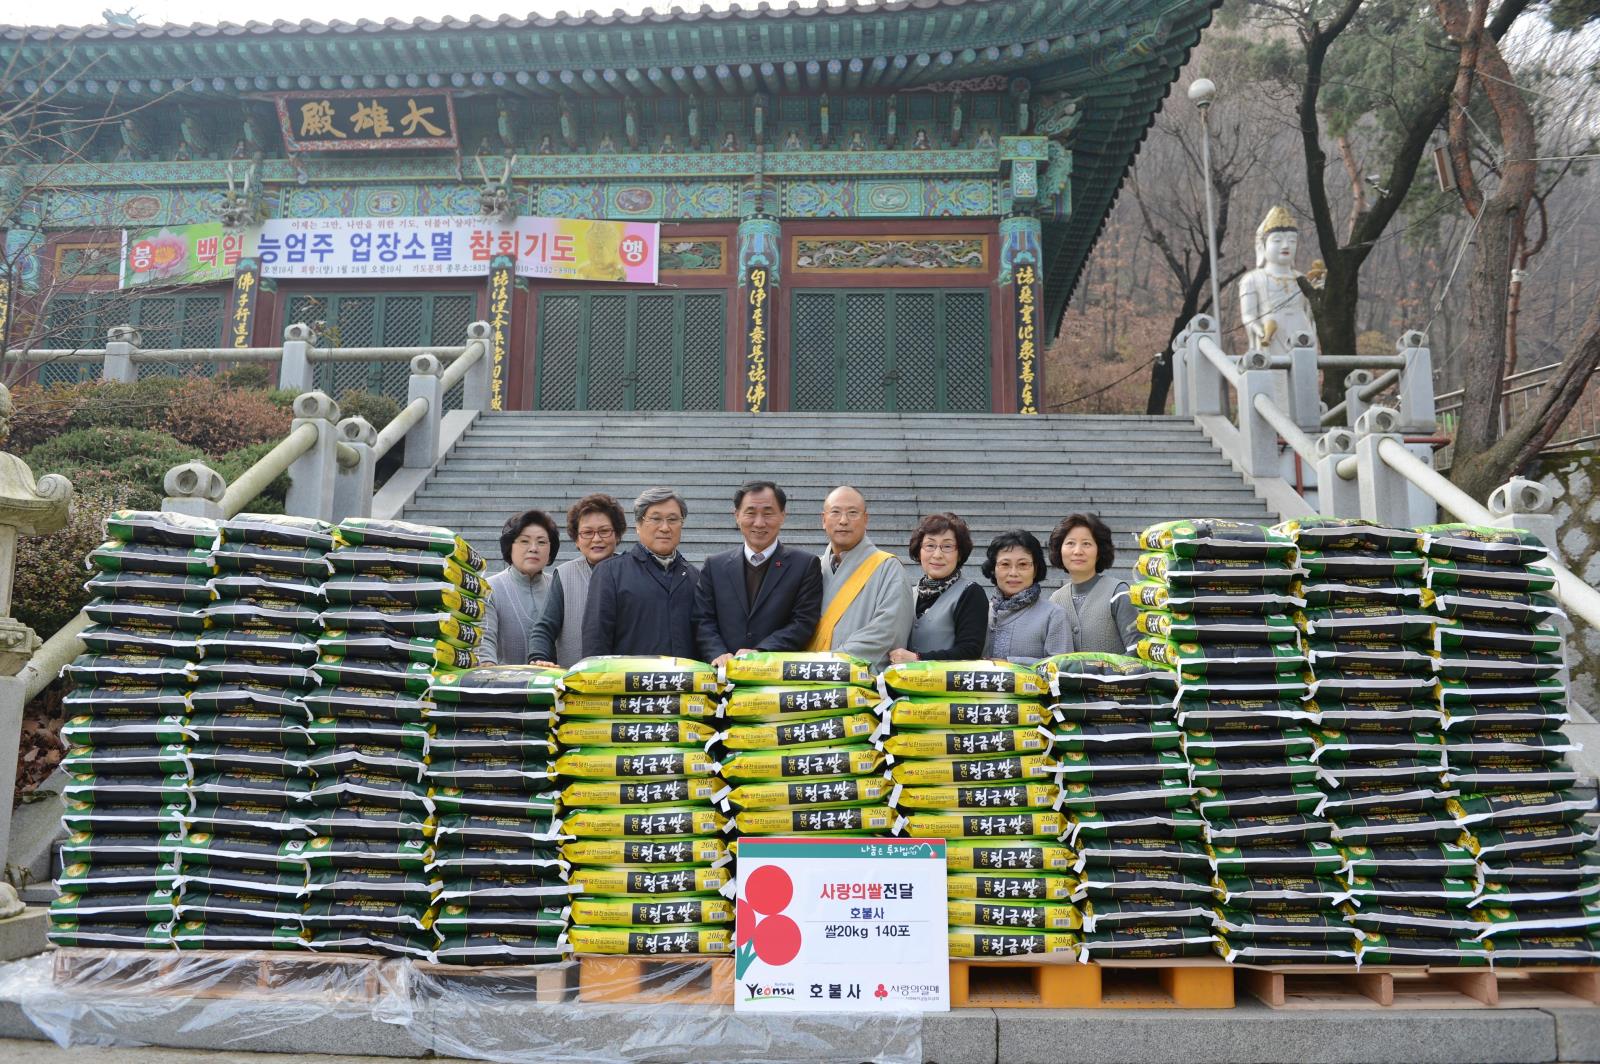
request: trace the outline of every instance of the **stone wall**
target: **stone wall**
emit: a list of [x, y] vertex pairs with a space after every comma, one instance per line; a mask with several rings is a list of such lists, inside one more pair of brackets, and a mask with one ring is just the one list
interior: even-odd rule
[[[1553, 493], [1553, 512], [1560, 530], [1556, 547], [1562, 560], [1578, 577], [1593, 585], [1600, 584], [1600, 451], [1576, 450], [1545, 456], [1531, 475]], [[1600, 633], [1579, 621], [1576, 626], [1566, 626], [1573, 701], [1591, 714], [1600, 708]]]

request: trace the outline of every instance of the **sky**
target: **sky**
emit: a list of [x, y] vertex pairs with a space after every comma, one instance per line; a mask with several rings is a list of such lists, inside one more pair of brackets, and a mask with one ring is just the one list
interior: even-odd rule
[[[680, 6], [697, 10], [705, 0], [384, 0], [276, 0], [267, 6], [239, 9], [208, 0], [56, 0], [43, 9], [25, 4], [23, 0], [0, 0], [0, 24], [34, 23], [41, 10], [49, 10], [48, 25], [89, 25], [102, 23], [104, 10], [129, 11], [141, 22], [190, 24], [195, 22], [301, 20], [342, 21], [427, 18], [512, 15], [578, 13], [591, 9], [606, 13], [619, 9], [631, 12]], [[710, 7], [726, 7], [731, 0], [708, 0]]]

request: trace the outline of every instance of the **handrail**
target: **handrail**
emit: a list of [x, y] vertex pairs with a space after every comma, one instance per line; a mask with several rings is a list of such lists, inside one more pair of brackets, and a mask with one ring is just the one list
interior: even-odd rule
[[407, 404], [378, 434], [372, 446], [372, 457], [375, 462], [388, 453], [428, 412], [429, 404], [427, 399], [419, 397]]
[[41, 358], [47, 358], [59, 361], [69, 361], [73, 360], [94, 361], [103, 360], [107, 353], [105, 349], [75, 348], [66, 349], [62, 348], [13, 348], [6, 351], [3, 356], [6, 361], [25, 361]]
[[1302, 430], [1266, 394], [1256, 394], [1253, 404], [1255, 409], [1290, 447], [1304, 460], [1311, 463], [1318, 462], [1315, 444], [1311, 437]]
[[[283, 356], [280, 348], [187, 348], [172, 353], [159, 349], [135, 349], [127, 356], [135, 363], [225, 361], [276, 361]], [[181, 357], [171, 357], [178, 353]]]
[[318, 442], [319, 432], [315, 424], [306, 423], [295, 429], [226, 488], [220, 503], [224, 516], [233, 517], [258, 496], [273, 479], [287, 471], [294, 461], [309, 451]]
[[1318, 369], [1343, 369], [1347, 370], [1362, 369], [1405, 369], [1405, 356], [1394, 355], [1382, 356], [1344, 355], [1322, 355], [1317, 358]]
[[[1384, 463], [1420, 489], [1438, 504], [1468, 523], [1483, 525], [1495, 523], [1494, 515], [1485, 507], [1412, 454], [1398, 441], [1391, 437], [1379, 441], [1378, 454]], [[1557, 598], [1592, 626], [1600, 627], [1600, 592], [1570, 571], [1565, 565], [1550, 556], [1542, 563], [1551, 569], [1557, 580]]]
[[468, 370], [487, 354], [487, 344], [480, 340], [473, 340], [466, 345], [461, 355], [454, 360], [444, 371], [441, 376], [441, 388], [447, 391], [463, 378]]
[[[380, 347], [334, 348], [322, 348], [312, 347], [307, 352], [307, 360], [315, 362], [354, 361], [383, 362], [408, 362], [419, 354], [418, 348]], [[459, 346], [451, 347], [425, 347], [420, 350], [433, 355], [443, 361], [447, 359], [458, 359], [473, 346], [474, 341]]]
[[[1401, 379], [1401, 371], [1395, 368], [1380, 375], [1368, 384], [1357, 389], [1357, 396], [1364, 402], [1369, 402]], [[1329, 409], [1321, 415], [1321, 425], [1326, 426], [1338, 425], [1346, 419], [1348, 400], [1344, 400]]]
[[1242, 386], [1242, 375], [1229, 356], [1208, 336], [1203, 334], [1198, 337], [1198, 347], [1201, 353], [1214, 365], [1225, 380], [1237, 390]]

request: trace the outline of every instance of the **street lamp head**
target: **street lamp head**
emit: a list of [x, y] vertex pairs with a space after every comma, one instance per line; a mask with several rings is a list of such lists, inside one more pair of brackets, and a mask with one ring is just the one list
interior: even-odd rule
[[1216, 85], [1208, 78], [1199, 78], [1191, 83], [1187, 91], [1188, 98], [1201, 110], [1207, 109], [1214, 100], [1216, 93]]

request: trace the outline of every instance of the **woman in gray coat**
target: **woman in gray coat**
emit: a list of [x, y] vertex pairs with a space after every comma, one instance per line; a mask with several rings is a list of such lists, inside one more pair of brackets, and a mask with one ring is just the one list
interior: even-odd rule
[[895, 664], [920, 660], [964, 660], [982, 657], [987, 635], [988, 604], [981, 586], [960, 575], [974, 547], [967, 522], [952, 512], [924, 516], [910, 537], [909, 552], [925, 573], [915, 588], [915, 619], [906, 646], [890, 650], [889, 661]]
[[1065, 610], [1078, 651], [1130, 654], [1139, 637], [1135, 628], [1136, 610], [1129, 598], [1129, 584], [1105, 574], [1116, 559], [1111, 530], [1096, 514], [1074, 513], [1062, 520], [1050, 536], [1050, 553], [1052, 561], [1067, 574], [1067, 583], [1050, 597]]
[[1046, 571], [1044, 551], [1037, 538], [1027, 531], [1018, 529], [1002, 533], [989, 542], [982, 572], [996, 587], [990, 598], [990, 629], [985, 656], [1030, 666], [1048, 657], [1073, 651], [1074, 645], [1066, 615], [1060, 606], [1041, 597], [1041, 583]]
[[502, 528], [499, 541], [506, 568], [488, 579], [492, 592], [484, 621], [479, 657], [486, 664], [523, 664], [527, 662], [530, 633], [543, 614], [553, 579], [547, 568], [558, 550], [559, 538], [555, 521], [543, 510], [531, 509], [507, 519]]

